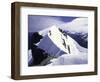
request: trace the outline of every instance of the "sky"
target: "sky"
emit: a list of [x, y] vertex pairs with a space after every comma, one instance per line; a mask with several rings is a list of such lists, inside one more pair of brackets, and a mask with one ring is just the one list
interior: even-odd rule
[[58, 27], [62, 25], [67, 24], [69, 22], [70, 22], [75, 19], [79, 17], [75, 17], [63, 16], [49, 16], [35, 15], [28, 15], [28, 31], [31, 32], [36, 32], [42, 30], [46, 28], [48, 28], [54, 25], [58, 26]]

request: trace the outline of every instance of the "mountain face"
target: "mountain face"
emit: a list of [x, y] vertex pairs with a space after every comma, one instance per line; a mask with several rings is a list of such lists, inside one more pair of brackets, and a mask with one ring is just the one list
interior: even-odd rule
[[[81, 36], [82, 34], [77, 33], [75, 34], [71, 34], [70, 32], [66, 32], [61, 29], [60, 29], [55, 26], [53, 26], [48, 29], [49, 30], [43, 31], [43, 33], [46, 32], [45, 33], [42, 37], [39, 32], [33, 33], [31, 37], [33, 38], [29, 41], [31, 42], [30, 46], [31, 46], [29, 50], [29, 66], [42, 65], [62, 65], [66, 64], [64, 65], [75, 64], [86, 64], [87, 62], [87, 50], [79, 45], [74, 39], [80, 38], [78, 37], [76, 38], [77, 35]], [[82, 36], [84, 37], [80, 37], [82, 38], [87, 38], [87, 35]], [[88, 41], [86, 39], [84, 40]], [[42, 32], [40, 33], [42, 34]]]
[[[66, 53], [70, 53], [70, 49], [69, 44], [66, 38], [59, 30], [56, 26], [52, 26], [47, 34], [47, 35], [44, 36], [44, 37], [40, 42], [38, 46], [40, 48], [44, 50], [51, 55], [55, 57], [57, 57], [61, 55], [62, 54]], [[68, 49], [69, 49], [69, 50], [68, 51]]]
[[[68, 35], [76, 41], [79, 42], [77, 43], [81, 45], [80, 46], [87, 48], [88, 48], [88, 18], [84, 18], [86, 17], [82, 18], [77, 18], [67, 23], [60, 24], [59, 26], [56, 26], [60, 28], [65, 35]], [[48, 27], [46, 30], [42, 31], [42, 34], [45, 34], [48, 29]]]
[[[86, 17], [82, 18], [77, 18], [70, 22], [61, 24], [58, 26], [56, 27], [59, 27], [63, 32], [66, 36], [68, 35], [76, 41], [77, 41], [79, 45], [83, 47], [88, 48], [88, 18], [84, 18]], [[48, 27], [40, 31], [38, 31], [39, 34], [43, 36], [47, 35], [47, 34], [49, 31], [51, 27]], [[32, 34], [32, 33], [29, 33], [29, 42]], [[29, 47], [30, 49], [31, 44], [29, 43], [30, 46]]]
[[52, 26], [47, 35], [45, 36], [44, 37], [40, 42], [38, 46], [39, 48], [44, 50], [52, 56], [57, 57], [62, 55], [63, 54], [69, 54], [74, 53], [72, 54], [77, 54], [78, 51], [74, 43], [72, 38], [71, 37], [67, 35], [68, 36], [64, 36], [60, 29], [55, 26]]
[[59, 26], [52, 26], [37, 32], [32, 33], [32, 32], [30, 33], [29, 31], [28, 36], [28, 52], [29, 50], [28, 59], [28, 65], [30, 66], [43, 65], [41, 66], [46, 65], [63, 65], [80, 64], [87, 64], [88, 62], [87, 58], [88, 59], [87, 55], [88, 51], [88, 22], [87, 18], [76, 18], [76, 19], [66, 24], [67, 23], [62, 24]]

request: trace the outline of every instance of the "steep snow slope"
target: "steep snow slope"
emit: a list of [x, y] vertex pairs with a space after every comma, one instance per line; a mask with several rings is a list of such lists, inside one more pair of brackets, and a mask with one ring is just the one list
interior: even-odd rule
[[74, 44], [73, 40], [70, 36], [66, 36], [66, 37], [61, 33], [63, 32], [59, 32], [61, 31], [55, 26], [52, 26], [49, 31], [47, 35], [45, 36], [44, 37], [40, 42], [38, 46], [40, 48], [44, 50], [52, 56], [57, 57], [63, 54], [78, 54], [78, 49], [77, 49], [75, 44]]
[[59, 58], [55, 58], [49, 61], [51, 61], [51, 63], [47, 65], [49, 66], [56, 65], [67, 65], [80, 64], [87, 64], [88, 62], [88, 57], [87, 53], [88, 55], [88, 50], [87, 49], [82, 47], [75, 41], [73, 42], [75, 43], [77, 50], [78, 48], [78, 54], [74, 54], [74, 52], [71, 53], [73, 54], [64, 54], [58, 57]]
[[[88, 60], [87, 59], [88, 59], [88, 56], [87, 53], [88, 53], [88, 50], [86, 48], [82, 47], [75, 40], [68, 36], [67, 36], [67, 41], [69, 44], [70, 45], [70, 51], [71, 53], [67, 53], [67, 54], [61, 54], [56, 58], [53, 59], [50, 61], [52, 63], [47, 65], [71, 65], [71, 64], [87, 64], [88, 63]], [[54, 39], [53, 38], [51, 38], [54, 41], [56, 42], [57, 40]], [[54, 37], [57, 38], [57, 37]], [[60, 49], [62, 49], [60, 48]], [[55, 35], [56, 36], [56, 35]], [[57, 44], [56, 44], [57, 45]], [[59, 45], [59, 44], [58, 44]], [[49, 50], [50, 50], [50, 49]]]

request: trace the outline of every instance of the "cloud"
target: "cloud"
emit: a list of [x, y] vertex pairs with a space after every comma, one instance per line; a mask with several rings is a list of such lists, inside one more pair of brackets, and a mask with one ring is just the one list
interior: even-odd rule
[[28, 23], [29, 27], [29, 32], [34, 32], [42, 30], [50, 27], [54, 25], [64, 30], [66, 30], [72, 32], [80, 32], [87, 33], [88, 31], [88, 18], [77, 18], [73, 20], [70, 22], [66, 22], [62, 21], [58, 16], [58, 18], [56, 17], [42, 16], [29, 16], [29, 25]]
[[76, 32], [80, 33], [80, 32], [84, 33], [88, 33], [88, 18], [78, 18], [74, 19], [72, 22], [61, 24], [63, 25], [60, 25], [61, 28], [68, 31], [72, 32]]
[[43, 17], [45, 16], [31, 16], [29, 19], [29, 32], [33, 32], [45, 29], [46, 28], [48, 28], [54, 25], [58, 26], [64, 23], [61, 21], [59, 20], [61, 19], [56, 18], [56, 19], [52, 17], [47, 17], [49, 16], [45, 17], [47, 16]]

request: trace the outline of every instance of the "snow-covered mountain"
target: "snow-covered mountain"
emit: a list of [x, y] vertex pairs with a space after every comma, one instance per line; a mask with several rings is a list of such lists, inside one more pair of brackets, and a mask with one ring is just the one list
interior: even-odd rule
[[70, 65], [83, 64], [87, 64], [88, 62], [87, 57], [88, 59], [87, 54], [88, 53], [81, 52], [80, 51], [78, 55], [69, 54], [71, 55], [65, 54], [64, 54], [60, 56], [57, 58], [51, 59], [50, 62], [52, 63], [48, 64], [48, 66], [61, 65]]
[[55, 57], [57, 57], [63, 54], [75, 54], [73, 55], [78, 54], [78, 51], [75, 44], [74, 44], [73, 40], [70, 36], [66, 35], [68, 36], [64, 36], [62, 32], [60, 32], [59, 28], [55, 27], [57, 26], [52, 26], [49, 31], [47, 35], [44, 36], [44, 37], [40, 42], [38, 46], [40, 48], [44, 50], [51, 55]]
[[57, 58], [56, 58], [50, 60], [51, 63], [47, 65], [49, 66], [60, 65], [69, 65], [82, 64], [87, 64], [88, 62], [88, 49], [81, 46], [74, 40], [73, 41], [75, 45], [78, 50], [78, 52], [79, 53], [75, 54], [73, 52], [70, 54], [64, 54], [62, 55]]
[[[48, 55], [48, 59], [47, 57], [42, 63], [41, 65], [45, 65], [43, 63], [45, 63], [49, 61], [49, 64], [47, 63], [46, 65], [63, 65], [80, 64], [87, 64], [88, 62], [88, 57], [87, 55], [88, 51], [87, 47], [88, 39], [87, 41], [88, 37], [87, 21], [88, 20], [83, 18], [83, 19], [78, 18], [73, 21], [69, 23], [64, 26], [64, 25], [57, 27], [59, 26], [52, 26], [48, 28], [42, 30], [38, 32], [39, 34], [43, 36], [43, 37], [36, 45], [39, 47], [37, 48], [44, 50], [42, 51], [46, 51], [42, 54], [49, 53], [45, 55]], [[32, 59], [32, 52], [33, 51], [29, 50], [29, 62], [34, 61], [34, 59]], [[78, 22], [77, 21], [80, 21], [82, 22]], [[77, 23], [76, 25], [76, 21], [77, 22]], [[80, 28], [78, 29], [75, 28]]]
[[[88, 44], [87, 46], [88, 42], [88, 19], [86, 18], [77, 18], [72, 21], [68, 23], [64, 23], [56, 27], [59, 27], [61, 30], [62, 28], [62, 31], [66, 34], [64, 35], [68, 35], [78, 42], [80, 46], [87, 48], [88, 48]], [[48, 32], [50, 29], [50, 27], [47, 28], [40, 31], [39, 32], [40, 35], [45, 36]]]
[[[87, 62], [87, 49], [82, 47], [73, 39], [69, 36], [67, 34], [67, 37], [62, 34], [64, 33], [60, 32], [60, 31], [56, 26], [52, 26], [49, 30], [47, 35], [44, 36], [44, 37], [40, 42], [38, 46], [40, 48], [46, 51], [46, 53], [49, 53], [49, 55], [54, 57], [54, 58], [50, 60], [51, 63], [47, 65], [62, 65], [77, 64], [86, 64]], [[63, 41], [64, 39], [66, 47], [62, 44], [64, 43]]]

